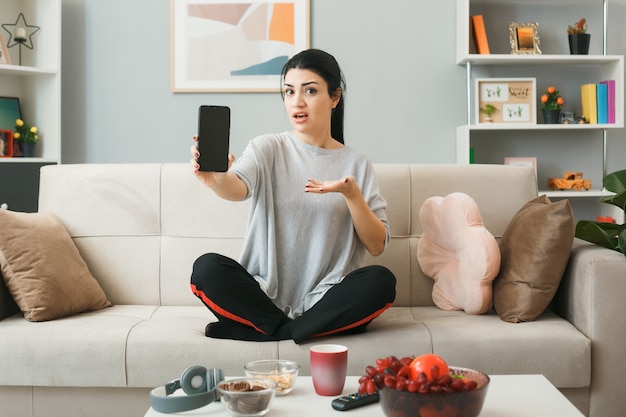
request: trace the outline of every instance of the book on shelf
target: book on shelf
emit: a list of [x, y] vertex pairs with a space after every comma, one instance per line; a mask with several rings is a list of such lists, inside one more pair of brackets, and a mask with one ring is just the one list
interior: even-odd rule
[[475, 15], [471, 16], [472, 26], [472, 31], [476, 50], [478, 54], [490, 54], [486, 31], [485, 29], [484, 20], [482, 15]]
[[597, 108], [597, 124], [608, 124], [608, 109], [607, 88], [607, 84], [598, 83], [596, 86]]
[[587, 119], [588, 123], [593, 124], [597, 124], [597, 98], [596, 83], [589, 83], [581, 85], [581, 93], [582, 115]]
[[615, 124], [615, 80], [605, 80], [600, 82], [600, 84], [605, 84], [607, 87], [607, 123], [611, 124]]

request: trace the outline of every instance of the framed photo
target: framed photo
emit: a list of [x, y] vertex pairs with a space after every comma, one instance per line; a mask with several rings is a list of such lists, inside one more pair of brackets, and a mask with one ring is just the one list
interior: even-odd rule
[[16, 119], [22, 118], [22, 116], [19, 98], [15, 97], [0, 97], [0, 130], [10, 130], [12, 131], [15, 127], [15, 123]]
[[0, 36], [0, 64], [11, 64], [10, 57], [8, 52], [7, 45], [1, 33]]
[[497, 124], [516, 123], [525, 123], [536, 124], [536, 78], [479, 78], [475, 80], [476, 102], [476, 124], [491, 123]]
[[537, 174], [537, 157], [504, 157], [504, 165], [519, 166], [525, 166], [532, 167], [535, 172], [535, 177]]
[[251, 0], [244, 2], [237, 0], [171, 0], [171, 88], [173, 92], [276, 92], [280, 90], [280, 73], [287, 60], [298, 52], [309, 48], [309, 0]]
[[0, 130], [0, 158], [8, 158], [13, 156], [13, 130]]
[[511, 49], [511, 54], [529, 54], [533, 55], [542, 53], [539, 48], [540, 44], [540, 39], [538, 31], [538, 22], [524, 23], [509, 22], [509, 38]]
[[[10, 131], [12, 132], [15, 127], [15, 120], [22, 117], [19, 97], [0, 97], [0, 131]], [[18, 147], [13, 147], [12, 134], [11, 137], [11, 142], [10, 146], [12, 150], [12, 155], [8, 155], [8, 147], [5, 142], [5, 156], [19, 156], [19, 152]]]

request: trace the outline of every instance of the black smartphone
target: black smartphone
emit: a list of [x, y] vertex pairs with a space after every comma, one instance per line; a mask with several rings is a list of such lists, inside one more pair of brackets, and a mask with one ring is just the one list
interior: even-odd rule
[[230, 108], [225, 106], [202, 105], [199, 109], [198, 124], [198, 147], [200, 155], [198, 159], [199, 167], [199, 171], [220, 172], [226, 172], [228, 169], [228, 161], [230, 126]]

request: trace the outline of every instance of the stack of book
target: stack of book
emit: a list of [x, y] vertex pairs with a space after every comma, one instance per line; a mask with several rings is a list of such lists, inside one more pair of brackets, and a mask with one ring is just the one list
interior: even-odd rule
[[582, 114], [590, 124], [611, 124], [615, 123], [615, 80], [606, 80], [596, 84], [592, 83], [581, 85]]

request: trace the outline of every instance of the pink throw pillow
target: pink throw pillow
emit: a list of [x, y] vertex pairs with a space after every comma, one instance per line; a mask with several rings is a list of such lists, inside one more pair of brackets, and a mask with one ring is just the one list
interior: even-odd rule
[[456, 192], [444, 197], [432, 197], [426, 200], [420, 209], [419, 216], [423, 229], [423, 234], [419, 240], [417, 250], [417, 260], [424, 274], [434, 279], [432, 298], [437, 307], [446, 310], [463, 310], [470, 314], [483, 314], [491, 310], [493, 294], [492, 282], [498, 273], [501, 260], [499, 246], [493, 235], [485, 228], [477, 205], [471, 197], [463, 193]]

